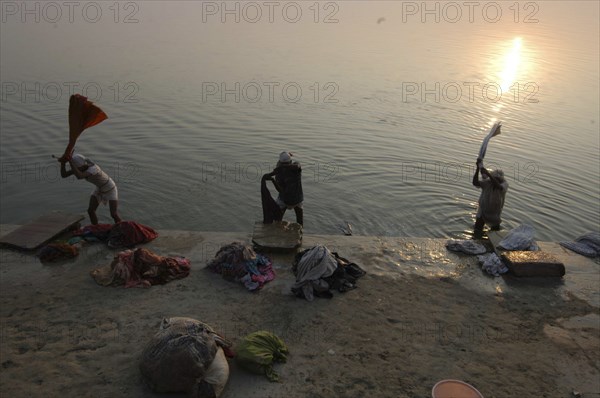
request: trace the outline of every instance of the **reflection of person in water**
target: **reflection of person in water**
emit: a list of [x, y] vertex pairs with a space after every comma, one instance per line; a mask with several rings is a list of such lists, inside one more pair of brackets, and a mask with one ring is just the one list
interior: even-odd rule
[[[501, 215], [504, 204], [506, 193], [508, 189], [508, 184], [504, 177], [502, 170], [495, 170], [491, 172], [484, 168], [482, 159], [478, 158], [476, 164], [476, 170], [473, 177], [473, 185], [482, 189], [479, 199], [479, 205], [476, 217], [475, 230], [475, 234], [481, 234], [486, 223], [492, 230], [500, 230]], [[483, 178], [479, 180], [479, 174], [480, 170]]]
[[303, 193], [301, 179], [301, 167], [299, 163], [291, 160], [292, 154], [288, 152], [281, 152], [279, 156], [279, 160], [274, 171], [264, 176], [272, 180], [279, 194], [276, 201], [280, 208], [284, 213], [286, 209], [294, 209], [296, 216], [296, 220], [298, 224], [303, 225]]
[[[98, 166], [90, 160], [79, 154], [75, 154], [67, 159], [63, 158], [58, 159], [61, 164], [61, 177], [66, 178], [74, 174], [77, 179], [85, 179], [96, 186], [91, 195], [88, 208], [88, 214], [90, 218], [90, 222], [95, 225], [98, 224], [98, 219], [96, 214], [96, 210], [101, 202], [103, 204], [109, 203], [110, 213], [115, 223], [122, 222], [118, 214], [118, 193], [116, 185], [112, 179]], [[68, 161], [70, 165], [71, 169], [67, 171], [65, 165]]]

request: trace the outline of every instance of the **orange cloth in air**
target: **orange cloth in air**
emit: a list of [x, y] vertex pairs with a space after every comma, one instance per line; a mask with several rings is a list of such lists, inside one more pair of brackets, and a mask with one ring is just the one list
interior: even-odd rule
[[69, 142], [61, 159], [67, 159], [73, 152], [76, 141], [83, 131], [88, 128], [100, 123], [109, 117], [104, 112], [85, 97], [79, 94], [75, 94], [70, 97], [69, 110]]

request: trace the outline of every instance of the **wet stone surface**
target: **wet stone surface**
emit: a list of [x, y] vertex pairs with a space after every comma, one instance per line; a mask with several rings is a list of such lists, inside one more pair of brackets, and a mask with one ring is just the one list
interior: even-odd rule
[[259, 249], [281, 251], [290, 251], [295, 249], [302, 244], [302, 226], [296, 223], [291, 223], [286, 221], [276, 222], [269, 224], [264, 224], [259, 221], [255, 223], [252, 239], [253, 244]]

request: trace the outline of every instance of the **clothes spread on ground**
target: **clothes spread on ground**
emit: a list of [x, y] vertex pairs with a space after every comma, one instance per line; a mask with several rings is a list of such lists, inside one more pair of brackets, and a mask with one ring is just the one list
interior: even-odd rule
[[287, 359], [288, 349], [284, 341], [274, 334], [267, 331], [257, 331], [246, 336], [240, 341], [236, 347], [236, 360], [239, 365], [245, 369], [258, 374], [265, 374], [270, 381], [275, 382], [279, 380], [279, 376], [273, 369], [273, 362], [286, 362]]
[[364, 275], [365, 271], [360, 268], [357, 264], [351, 262], [335, 253], [331, 253], [327, 247], [322, 245], [318, 245], [305, 250], [296, 255], [293, 271], [296, 276], [296, 282], [292, 288], [292, 292], [299, 297], [304, 298], [309, 301], [314, 301], [314, 296], [332, 298], [331, 288], [343, 292], [356, 288], [356, 279]]
[[472, 240], [448, 240], [446, 243], [446, 248], [451, 251], [456, 252], [461, 252], [466, 254], [477, 255], [482, 254], [487, 252], [487, 250], [483, 244], [476, 242]]
[[75, 231], [73, 234], [76, 237], [80, 237], [89, 242], [105, 242], [112, 248], [131, 247], [140, 244], [146, 243], [155, 239], [159, 235], [154, 229], [134, 221], [123, 221], [116, 224], [106, 224], [88, 225]]
[[581, 235], [580, 237], [576, 238], [574, 242], [567, 241], [563, 241], [559, 242], [561, 246], [573, 251], [584, 256], [593, 258], [600, 256], [600, 232], [591, 232]]
[[269, 174], [264, 174], [261, 180], [261, 199], [263, 214], [263, 224], [270, 224], [274, 221], [281, 221], [283, 217], [283, 212], [271, 195], [266, 183], [269, 178]]
[[94, 225], [88, 225], [81, 228], [73, 232], [74, 237], [80, 237], [84, 240], [88, 242], [97, 242], [101, 241], [103, 242], [107, 240], [110, 232], [113, 227], [113, 224], [98, 224]]
[[497, 255], [496, 253], [486, 253], [488, 254], [479, 255], [478, 258], [483, 270], [490, 274], [494, 276], [499, 276], [504, 273], [508, 272], [508, 268], [506, 266], [502, 261]]
[[111, 229], [107, 238], [107, 243], [109, 247], [114, 248], [131, 247], [140, 244], [149, 242], [155, 239], [159, 235], [156, 231], [150, 227], [138, 223], [134, 221], [123, 221], [114, 225]]
[[41, 262], [54, 262], [66, 259], [70, 259], [76, 257], [79, 252], [77, 247], [66, 243], [51, 243], [44, 246], [39, 250], [37, 254]]
[[220, 248], [216, 254], [214, 259], [209, 262], [207, 266], [211, 271], [221, 274], [225, 279], [243, 283], [248, 290], [253, 291], [260, 289], [268, 282], [275, 278], [275, 273], [272, 267], [271, 261], [268, 257], [255, 253], [251, 246], [238, 242], [234, 242]]
[[135, 286], [147, 287], [158, 284], [164, 284], [175, 279], [180, 279], [188, 276], [190, 271], [191, 265], [189, 260], [183, 257], [164, 257], [156, 254], [149, 250], [143, 248], [139, 248], [134, 250], [126, 250], [118, 253], [110, 264], [96, 269], [91, 272], [92, 276], [98, 284], [105, 286], [114, 285], [123, 285], [126, 287], [137, 287]]

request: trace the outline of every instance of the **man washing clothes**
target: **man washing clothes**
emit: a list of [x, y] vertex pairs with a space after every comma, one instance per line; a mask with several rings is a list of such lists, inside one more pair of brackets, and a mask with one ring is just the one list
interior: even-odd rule
[[288, 152], [281, 152], [275, 169], [270, 173], [266, 174], [263, 178], [273, 181], [275, 187], [279, 194], [276, 200], [276, 202], [283, 214], [287, 209], [294, 209], [296, 216], [296, 222], [303, 226], [303, 193], [301, 179], [301, 175], [302, 171], [300, 163], [292, 160], [292, 154]]
[[[116, 224], [122, 221], [118, 213], [118, 193], [116, 184], [100, 167], [87, 158], [80, 154], [75, 154], [67, 158], [60, 158], [61, 168], [61, 177], [66, 178], [74, 174], [77, 179], [84, 179], [96, 186], [90, 197], [88, 209], [91, 224], [96, 225], [98, 222], [96, 211], [100, 203], [105, 204], [108, 202], [111, 216]], [[65, 164], [68, 162], [70, 166], [70, 170], [66, 170]]]
[[[488, 171], [483, 165], [482, 159], [478, 158], [476, 164], [476, 169], [472, 180], [473, 185], [481, 189], [481, 193], [479, 199], [479, 205], [474, 230], [476, 236], [481, 236], [485, 224], [489, 225], [492, 230], [500, 230], [501, 214], [504, 205], [505, 197], [508, 187], [508, 183], [505, 179], [502, 170]], [[479, 179], [480, 170], [483, 178]]]

